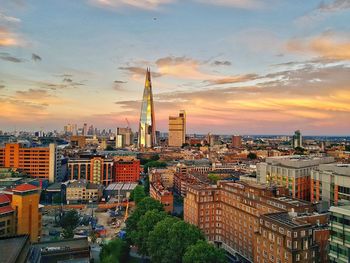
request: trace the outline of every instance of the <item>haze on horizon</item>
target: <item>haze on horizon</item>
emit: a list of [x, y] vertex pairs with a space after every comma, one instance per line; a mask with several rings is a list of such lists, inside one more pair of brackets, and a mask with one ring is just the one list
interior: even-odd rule
[[350, 125], [350, 0], [309, 1], [267, 0], [146, 0], [142, 1], [128, 0], [35, 0], [0, 0], [0, 130], [37, 130], [41, 128], [62, 130], [67, 123], [90, 124], [103, 128], [125, 127], [127, 117], [135, 131], [139, 119], [146, 67], [151, 66], [157, 130], [167, 131], [168, 115], [177, 115], [179, 110], [186, 109], [188, 133], [247, 134], [291, 134], [298, 128], [306, 135], [349, 135]]

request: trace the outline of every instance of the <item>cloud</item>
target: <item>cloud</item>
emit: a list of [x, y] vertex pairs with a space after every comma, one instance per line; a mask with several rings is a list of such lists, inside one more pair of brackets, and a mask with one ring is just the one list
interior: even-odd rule
[[15, 34], [11, 33], [8, 29], [5, 28], [0, 26], [0, 47], [3, 46], [15, 46], [19, 45], [19, 41]]
[[128, 83], [126, 81], [116, 80], [113, 82], [113, 89], [116, 91], [120, 91], [124, 90], [123, 84], [124, 84]]
[[333, 32], [325, 32], [319, 36], [311, 38], [305, 39], [293, 39], [287, 42], [286, 47], [288, 51], [296, 52], [300, 53], [317, 55], [325, 59], [350, 60], [350, 35], [343, 35], [337, 34]]
[[129, 7], [142, 9], [149, 10], [154, 10], [158, 9], [162, 6], [174, 2], [174, 0], [90, 0], [90, 3], [99, 7], [110, 8], [114, 8], [116, 9], [125, 7]]
[[0, 89], [4, 89], [6, 86], [2, 84], [0, 84]]
[[19, 23], [22, 21], [18, 18], [14, 17], [11, 16], [8, 16], [0, 12], [0, 21], [11, 23]]
[[202, 3], [213, 5], [229, 7], [243, 9], [255, 9], [260, 8], [263, 6], [262, 1], [252, 0], [196, 0], [197, 2]]
[[220, 61], [216, 60], [212, 62], [211, 65], [218, 66], [229, 66], [233, 64], [229, 61]]
[[45, 97], [51, 97], [47, 90], [39, 89], [28, 89], [30, 90], [20, 91], [16, 91], [16, 97], [19, 99], [35, 99], [33, 100], [41, 99]]
[[209, 83], [209, 85], [218, 85], [227, 84], [240, 83], [250, 81], [259, 78], [259, 75], [255, 74], [247, 74], [243, 75], [240, 75], [229, 77], [214, 79], [205, 81]]
[[6, 61], [17, 63], [20, 63], [26, 61], [23, 59], [12, 56], [8, 53], [4, 52], [0, 52], [0, 59]]
[[37, 61], [41, 61], [42, 59], [40, 56], [34, 53], [32, 53], [32, 58], [31, 59], [36, 62]]
[[[145, 67], [131, 66], [127, 66], [125, 67], [119, 67], [119, 69], [128, 72], [130, 74], [140, 76], [145, 76], [146, 72], [146, 68]], [[162, 74], [155, 72], [151, 70], [152, 77], [156, 78], [161, 76]]]

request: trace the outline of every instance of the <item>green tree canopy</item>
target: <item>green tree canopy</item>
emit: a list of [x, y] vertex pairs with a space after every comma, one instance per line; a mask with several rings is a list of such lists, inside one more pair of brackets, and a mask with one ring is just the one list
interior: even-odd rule
[[208, 174], [208, 178], [211, 182], [212, 184], [216, 184], [219, 179], [220, 181], [220, 176], [213, 174]]
[[149, 235], [148, 251], [152, 261], [157, 262], [166, 263], [175, 262], [182, 263], [182, 258], [188, 246], [195, 244], [199, 240], [203, 240], [204, 237], [199, 228], [180, 220], [176, 219], [172, 216], [161, 221], [155, 226], [153, 231]]
[[131, 199], [135, 201], [136, 205], [144, 198], [146, 197], [145, 191], [143, 186], [139, 185], [137, 185], [131, 193], [130, 198]]
[[144, 171], [147, 172], [149, 167], [164, 168], [168, 165], [164, 162], [160, 161], [150, 161], [148, 162], [144, 165]]
[[257, 157], [256, 153], [250, 152], [249, 153], [247, 156], [247, 158], [252, 159], [250, 160], [257, 159]]
[[148, 255], [148, 245], [149, 235], [150, 233], [154, 228], [157, 223], [164, 219], [168, 216], [166, 212], [162, 211], [161, 212], [157, 210], [152, 210], [148, 211], [142, 216], [137, 224], [137, 228], [132, 231], [131, 234], [131, 239], [134, 245], [135, 244], [138, 248], [138, 252], [139, 254], [144, 256]]
[[217, 248], [203, 240], [199, 240], [196, 244], [192, 245], [187, 248], [185, 253], [183, 257], [183, 263], [223, 263], [227, 262], [226, 256], [225, 255], [225, 251]]
[[100, 259], [101, 263], [118, 263], [127, 262], [129, 255], [129, 246], [126, 241], [124, 241], [118, 238], [112, 240], [108, 243], [104, 245], [103, 246], [99, 256], [100, 256]]
[[152, 210], [163, 211], [164, 211], [163, 206], [160, 202], [150, 197], [144, 197], [138, 204], [136, 208], [133, 212], [128, 218], [126, 222], [126, 232], [130, 234], [133, 230], [137, 228], [137, 224], [142, 216], [148, 211]]
[[60, 224], [63, 229], [63, 237], [67, 239], [69, 238], [73, 238], [74, 234], [74, 230], [79, 224], [79, 216], [77, 211], [75, 210], [70, 210], [64, 214], [60, 221]]

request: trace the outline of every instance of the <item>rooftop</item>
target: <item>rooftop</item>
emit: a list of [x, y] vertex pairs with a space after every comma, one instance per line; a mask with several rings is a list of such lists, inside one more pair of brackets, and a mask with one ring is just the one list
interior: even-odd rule
[[302, 226], [306, 226], [309, 224], [300, 220], [297, 220], [297, 217], [290, 214], [291, 213], [286, 212], [282, 212], [280, 213], [276, 213], [266, 214], [262, 216], [265, 217], [272, 221], [273, 221], [279, 224], [284, 225], [290, 228], [294, 228]]
[[0, 204], [9, 203], [10, 201], [10, 200], [5, 194], [1, 194], [0, 192]]
[[35, 186], [30, 184], [22, 184], [20, 185], [19, 185], [12, 189], [14, 190], [11, 191], [16, 192], [26, 192], [38, 190], [39, 189]]
[[[0, 258], [0, 263], [8, 263], [17, 262], [16, 260], [25, 246], [26, 242], [30, 242], [28, 240], [28, 236], [26, 235], [22, 235], [20, 236], [14, 236], [4, 237], [0, 238], [0, 253], [1, 257]], [[1, 255], [7, 255], [5, 257]]]

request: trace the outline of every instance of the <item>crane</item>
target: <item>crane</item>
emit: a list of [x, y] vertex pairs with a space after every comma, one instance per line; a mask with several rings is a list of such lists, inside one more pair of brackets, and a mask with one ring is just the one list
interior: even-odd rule
[[131, 127], [130, 126], [130, 124], [127, 118], [125, 118], [125, 119], [127, 123], [127, 128]]

